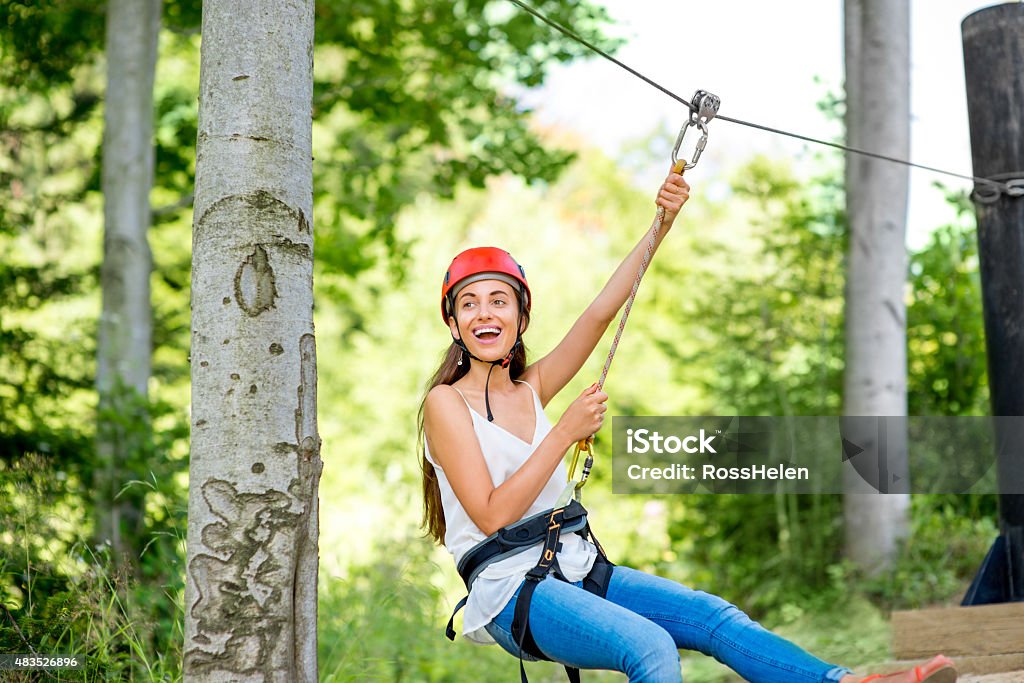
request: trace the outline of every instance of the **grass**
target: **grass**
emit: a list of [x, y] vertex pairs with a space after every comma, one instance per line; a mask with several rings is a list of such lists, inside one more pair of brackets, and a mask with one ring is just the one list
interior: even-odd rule
[[[64, 504], [56, 487], [69, 484], [56, 480], [46, 462], [26, 456], [0, 480], [0, 491], [7, 496], [7, 506], [17, 510], [16, 524], [6, 528], [0, 543], [0, 653], [79, 657], [85, 666], [78, 670], [3, 672], [4, 680], [110, 681], [117, 680], [174, 682], [181, 680], [180, 645], [183, 641], [182, 625], [183, 609], [177, 548], [184, 548], [184, 539], [171, 533], [173, 544], [150, 542], [133, 565], [148, 581], [141, 581], [112, 563], [108, 546], [93, 547], [81, 532], [85, 524]], [[160, 567], [155, 577], [169, 577], [169, 585], [160, 585], [153, 577], [153, 567]], [[154, 490], [156, 483], [136, 482]]]
[[[14, 525], [0, 539], [0, 652], [79, 655], [87, 662], [84, 671], [4, 673], [4, 681], [108, 681], [173, 682], [182, 681], [184, 538], [163, 531], [147, 545], [140, 562], [161, 565], [166, 585], [141, 582], [113, 569], [107, 549], [92, 547], [81, 538], [52, 552], [34, 543], [58, 526], [32, 487], [13, 492], [10, 477], [0, 488], [18, 508]], [[399, 525], [392, 538], [381, 538], [360, 557], [323, 557], [319, 591], [319, 679], [326, 683], [380, 681], [468, 683], [483, 680], [516, 680], [518, 660], [496, 646], [481, 647], [459, 638], [452, 644], [442, 634], [453, 604], [463, 593], [449, 556], [420, 537], [415, 529]], [[763, 624], [822, 659], [851, 667], [890, 659], [888, 609], [924, 605], [928, 599], [952, 600], [963, 587], [963, 576], [983, 554], [995, 530], [990, 519], [973, 520], [953, 509], [919, 510], [914, 535], [891, 573], [868, 581], [839, 566], [830, 569], [830, 585], [814, 597], [784, 600], [761, 618]], [[739, 679], [719, 663], [698, 653], [681, 653], [686, 683], [723, 683]], [[564, 681], [562, 668], [549, 662], [527, 664], [531, 681]], [[621, 682], [625, 677], [612, 672], [586, 672], [587, 683]], [[612, 539], [612, 547], [626, 543], [620, 539]]]

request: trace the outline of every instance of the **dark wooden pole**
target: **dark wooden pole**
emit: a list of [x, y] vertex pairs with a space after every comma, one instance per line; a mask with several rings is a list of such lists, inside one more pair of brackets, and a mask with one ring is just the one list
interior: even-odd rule
[[[989, 178], [1024, 178], [1024, 3], [1014, 2], [982, 9], [966, 17], [962, 23], [962, 34], [974, 175]], [[992, 410], [995, 416], [1024, 416], [1024, 198], [1003, 194], [990, 203], [976, 202], [981, 278]], [[1000, 499], [1000, 536], [965, 599], [965, 604], [1024, 600], [1024, 431], [1017, 425], [1024, 419], [996, 421]]]

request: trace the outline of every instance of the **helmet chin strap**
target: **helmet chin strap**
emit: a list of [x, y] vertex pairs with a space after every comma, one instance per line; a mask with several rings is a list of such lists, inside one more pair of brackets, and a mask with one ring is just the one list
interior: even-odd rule
[[489, 380], [492, 372], [495, 366], [499, 365], [503, 368], [508, 368], [512, 360], [513, 355], [517, 347], [521, 345], [521, 333], [517, 333], [517, 338], [507, 354], [503, 358], [492, 361], [486, 361], [477, 357], [471, 353], [462, 339], [453, 337], [453, 341], [473, 360], [491, 365], [485, 383], [485, 405], [488, 421], [493, 422], [494, 418], [489, 403]]

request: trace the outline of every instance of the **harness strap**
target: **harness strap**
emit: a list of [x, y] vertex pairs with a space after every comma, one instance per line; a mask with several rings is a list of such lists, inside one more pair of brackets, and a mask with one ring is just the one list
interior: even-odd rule
[[[550, 509], [535, 514], [516, 523], [502, 528], [468, 551], [459, 561], [457, 569], [467, 588], [470, 588], [477, 575], [491, 563], [529, 549], [544, 541], [547, 535], [550, 517], [554, 510]], [[578, 533], [585, 529], [587, 520], [585, 507], [575, 501], [569, 501], [561, 515], [563, 533], [573, 531]]]
[[[537, 659], [550, 660], [538, 647], [529, 627], [529, 611], [534, 591], [539, 584], [554, 568], [555, 577], [562, 578], [557, 568], [557, 555], [565, 508], [557, 508], [551, 513], [541, 555], [537, 564], [528, 571], [516, 602], [512, 626], [512, 633], [519, 647], [519, 658], [521, 683], [529, 683], [525, 670], [523, 655], [524, 651]], [[567, 677], [571, 683], [580, 683], [580, 674], [578, 668], [565, 666]]]
[[599, 558], [609, 565], [614, 566], [607, 558], [607, 554], [588, 523], [585, 527], [584, 531], [589, 537], [592, 543], [594, 544], [599, 556]]
[[[538, 563], [527, 572], [515, 605], [511, 631], [519, 650], [521, 683], [529, 683], [524, 666], [524, 653], [536, 659], [551, 661], [549, 657], [542, 652], [533, 637], [529, 624], [529, 612], [533, 594], [540, 582], [550, 574], [560, 580], [565, 580], [558, 566], [557, 553], [561, 549], [560, 536], [568, 520], [574, 520], [587, 513], [578, 502], [572, 501], [567, 507], [553, 509], [548, 515], [544, 532], [544, 543]], [[581, 529], [572, 529], [578, 534], [591, 540], [597, 549], [598, 555], [591, 570], [583, 581], [583, 589], [602, 598], [606, 595], [614, 564], [610, 562], [588, 523]], [[446, 636], [451, 640], [455, 640], [454, 620], [456, 613], [464, 607], [468, 600], [468, 596], [459, 601], [446, 627]], [[579, 668], [564, 666], [569, 683], [581, 683]], [[460, 567], [460, 572], [465, 580], [473, 572], [467, 567]], [[516, 529], [515, 525], [499, 530], [498, 535], [509, 529]], [[487, 564], [486, 559], [476, 565]], [[488, 559], [494, 559], [493, 553]]]
[[599, 554], [591, 570], [583, 581], [583, 589], [601, 598], [606, 598], [606, 596], [612, 572], [615, 565], [606, 559], [603, 554]]
[[449, 640], [454, 641], [457, 635], [454, 629], [454, 619], [457, 613], [463, 608], [464, 608], [468, 601], [468, 594], [458, 602], [448, 622], [445, 633]]
[[521, 589], [516, 603], [512, 626], [512, 631], [520, 651], [519, 656], [521, 683], [528, 683], [523, 660], [523, 651], [539, 659], [550, 659], [540, 651], [528, 627], [529, 609], [533, 593], [541, 579], [532, 579], [528, 576]]

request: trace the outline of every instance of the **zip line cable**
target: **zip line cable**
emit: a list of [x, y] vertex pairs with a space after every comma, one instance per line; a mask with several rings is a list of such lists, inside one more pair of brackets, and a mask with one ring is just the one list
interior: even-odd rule
[[[735, 118], [717, 114], [716, 119], [772, 133], [842, 150], [847, 152], [913, 167], [935, 173], [972, 181], [989, 186], [999, 192], [1003, 192], [1011, 196], [1020, 196], [1022, 189], [1019, 183], [1003, 183], [987, 178], [954, 172], [890, 156], [853, 147]], [[689, 111], [696, 113], [696, 108], [692, 103], [597, 47], [570, 29], [547, 17], [520, 0], [508, 0], [536, 18], [584, 46], [687, 107]]]

